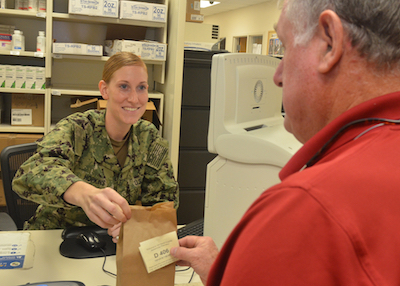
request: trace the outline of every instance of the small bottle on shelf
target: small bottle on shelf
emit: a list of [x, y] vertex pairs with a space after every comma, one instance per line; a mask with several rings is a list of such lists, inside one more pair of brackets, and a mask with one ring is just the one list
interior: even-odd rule
[[6, 9], [6, 0], [1, 0], [0, 3], [0, 9]]
[[23, 35], [23, 31], [21, 30], [20, 32], [22, 40], [22, 46], [21, 44], [22, 50], [23, 51], [25, 51], [25, 36]]
[[20, 10], [28, 10], [28, 1], [26, 0], [15, 0], [15, 9]]
[[45, 33], [44, 31], [39, 31], [39, 35], [37, 37], [37, 47], [36, 51], [38, 52], [45, 53], [46, 42]]
[[14, 30], [14, 34], [12, 36], [12, 50], [15, 51], [24, 51], [23, 43], [24, 45], [23, 37], [20, 30]]
[[36, 0], [29, 0], [27, 1], [28, 5], [28, 11], [32, 12], [36, 12], [39, 10], [37, 9], [38, 1]]

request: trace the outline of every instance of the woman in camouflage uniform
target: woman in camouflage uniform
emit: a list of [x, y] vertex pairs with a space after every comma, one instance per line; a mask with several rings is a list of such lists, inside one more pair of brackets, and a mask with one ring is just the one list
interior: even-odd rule
[[49, 229], [96, 224], [104, 228], [112, 228], [108, 232], [115, 237], [119, 232], [119, 225], [131, 217], [129, 206], [139, 202], [146, 206], [160, 202], [173, 200], [178, 207], [178, 185], [173, 174], [173, 169], [168, 154], [168, 142], [160, 137], [157, 128], [151, 123], [141, 119], [145, 111], [148, 98], [148, 76], [146, 66], [142, 60], [132, 53], [122, 52], [111, 57], [105, 64], [102, 79], [99, 83], [99, 89], [103, 98], [107, 100], [107, 110], [89, 110], [83, 113], [75, 113], [60, 121], [53, 130], [37, 142], [38, 152], [25, 162], [17, 172], [13, 182], [13, 188], [22, 197], [40, 204], [35, 215], [25, 224], [24, 229]]

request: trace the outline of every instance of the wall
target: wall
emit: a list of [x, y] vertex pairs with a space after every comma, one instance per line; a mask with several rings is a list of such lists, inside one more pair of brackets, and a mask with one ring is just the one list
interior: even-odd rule
[[277, 0], [267, 2], [255, 5], [244, 8], [223, 13], [221, 13], [205, 17], [204, 22], [202, 23], [219, 25], [220, 31], [220, 38], [226, 37], [226, 49], [231, 52], [232, 52], [233, 37], [263, 35], [263, 41], [262, 54], [267, 54], [268, 36], [268, 31], [271, 31], [277, 22], [281, 12], [278, 8]]

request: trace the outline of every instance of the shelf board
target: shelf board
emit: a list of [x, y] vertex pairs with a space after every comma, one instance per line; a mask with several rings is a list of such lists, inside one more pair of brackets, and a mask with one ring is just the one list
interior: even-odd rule
[[[62, 54], [52, 54], [53, 59], [56, 60], [62, 60], [75, 59], [80, 60], [99, 61], [105, 62], [111, 57], [107, 56], [98, 56], [82, 55]], [[143, 60], [145, 64], [152, 65], [160, 65], [164, 64], [165, 61], [161, 60], [157, 60], [141, 59]]]
[[9, 124], [0, 124], [0, 132], [9, 133], [44, 133], [45, 130], [44, 127], [26, 126], [13, 126]]
[[11, 88], [0, 88], [0, 92], [3, 93], [17, 93], [34, 94], [45, 94], [46, 90], [42, 89], [29, 89]]
[[51, 92], [52, 95], [57, 96], [67, 95], [80, 96], [101, 96], [100, 92], [95, 90], [83, 90], [65, 89], [61, 89], [53, 88]]
[[133, 26], [137, 26], [157, 28], [165, 28], [167, 23], [148, 21], [134, 20], [113, 18], [109, 17], [93, 16], [80, 15], [63, 13], [53, 13], [52, 15], [54, 20], [77, 22], [81, 23], [83, 22], [87, 23], [100, 24], [116, 24]]
[[[51, 90], [51, 94], [55, 96], [69, 95], [78, 96], [101, 96], [100, 91], [96, 90], [84, 90], [64, 89], [60, 89], [54, 88]], [[148, 95], [150, 99], [151, 98], [160, 99], [164, 96], [162, 93], [155, 91], [149, 91]]]
[[46, 13], [38, 12], [23, 11], [15, 9], [1, 9], [0, 11], [0, 15], [7, 17], [29, 18], [33, 18], [45, 20], [46, 16]]
[[40, 53], [27, 51], [18, 52], [7, 50], [0, 50], [0, 55], [17, 56], [29, 57], [38, 58], [45, 58], [45, 54], [44, 53]]

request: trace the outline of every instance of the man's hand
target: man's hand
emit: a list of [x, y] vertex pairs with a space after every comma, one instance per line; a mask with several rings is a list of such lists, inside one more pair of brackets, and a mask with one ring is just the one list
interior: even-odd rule
[[215, 260], [219, 252], [217, 247], [213, 240], [209, 237], [187, 236], [179, 240], [180, 247], [173, 247], [170, 252], [173, 257], [180, 259], [181, 260], [176, 263], [181, 266], [189, 266], [193, 268], [195, 272], [199, 275], [203, 283], [205, 286], [211, 266]]

